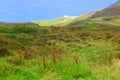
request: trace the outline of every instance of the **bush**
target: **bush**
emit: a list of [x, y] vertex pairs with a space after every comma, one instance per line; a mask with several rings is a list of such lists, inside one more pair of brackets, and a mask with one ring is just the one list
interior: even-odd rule
[[36, 27], [13, 27], [13, 32], [16, 33], [22, 33], [33, 34], [38, 33], [38, 31]]
[[15, 27], [16, 26], [12, 27], [2, 26], [4, 27], [0, 27], [0, 33], [23, 33], [30, 34], [34, 34], [38, 33], [38, 28], [36, 27], [30, 27], [26, 26], [25, 28], [25, 26], [21, 26]]
[[110, 17], [106, 17], [102, 19], [105, 21], [110, 21], [115, 19], [119, 17], [113, 16]]

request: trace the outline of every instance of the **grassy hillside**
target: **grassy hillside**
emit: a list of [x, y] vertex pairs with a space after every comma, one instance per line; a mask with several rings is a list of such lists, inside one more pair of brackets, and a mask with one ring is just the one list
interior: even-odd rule
[[97, 12], [103, 10], [101, 9], [96, 11], [95, 11], [84, 14], [81, 15], [72, 21], [72, 23], [76, 22], [77, 21], [85, 20], [89, 18]]
[[66, 16], [64, 17], [52, 20], [37, 20], [31, 22], [41, 25], [39, 26], [63, 26], [68, 24], [74, 19], [78, 17], [76, 16]]
[[100, 30], [103, 29], [101, 30], [109, 29], [107, 30], [112, 29], [116, 29], [120, 28], [120, 22], [119, 24], [120, 20], [120, 16], [110, 16], [108, 17], [102, 17], [91, 19], [89, 19], [77, 21], [72, 22], [68, 25], [65, 27], [71, 27], [78, 28], [86, 30]]
[[38, 20], [32, 21], [33, 23], [38, 24], [40, 25], [38, 26], [44, 26], [48, 27], [53, 26], [63, 26], [73, 23], [77, 22], [88, 19], [98, 11], [102, 11], [100, 10], [99, 10], [85, 14], [83, 14], [79, 16], [67, 16], [56, 19], [52, 20]]
[[[79, 28], [67, 28], [55, 27], [45, 28], [29, 26], [8, 26], [10, 27], [4, 26], [0, 26], [0, 80], [119, 80], [120, 78], [120, 71], [119, 73], [120, 67], [120, 30], [118, 29], [112, 29], [104, 30], [100, 29], [96, 31], [97, 30], [92, 30], [88, 28], [83, 30]], [[104, 18], [105, 22], [114, 21], [112, 17], [112, 19]], [[85, 25], [84, 23], [84, 27], [90, 26], [93, 26], [89, 24]], [[92, 21], [98, 21], [99, 23], [101, 19], [97, 19]]]

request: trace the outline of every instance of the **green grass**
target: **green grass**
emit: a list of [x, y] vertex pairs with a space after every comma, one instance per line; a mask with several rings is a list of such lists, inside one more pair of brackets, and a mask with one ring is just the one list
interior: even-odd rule
[[[69, 24], [66, 26], [65, 27], [73, 26], [71, 27], [74, 28], [78, 28], [84, 30], [106, 30], [109, 29], [107, 30], [112, 29], [119, 29], [120, 27], [120, 23], [119, 25], [120, 20], [120, 16], [116, 16], [102, 17], [91, 19], [89, 19], [90, 15], [89, 13], [87, 18], [87, 16], [86, 15], [88, 14], [84, 15], [80, 17], [76, 18], [76, 20], [74, 20]], [[87, 21], [84, 22], [85, 19]], [[82, 22], [83, 21], [83, 24]]]
[[68, 24], [73, 20], [78, 17], [76, 16], [69, 16], [71, 17], [66, 18], [68, 17], [64, 17], [52, 20], [37, 20], [32, 22], [40, 25], [40, 26], [44, 26], [47, 27], [59, 25], [59, 26], [63, 26]]
[[[95, 75], [93, 75], [93, 74], [89, 68], [90, 67], [85, 67], [84, 63], [83, 65], [81, 64], [75, 64], [74, 60], [72, 60], [72, 58], [67, 60], [63, 62], [60, 62], [55, 64], [51, 62], [49, 65], [48, 64], [45, 70], [43, 67], [43, 65], [39, 66], [37, 61], [33, 59], [34, 60], [27, 61], [22, 65], [16, 66], [18, 65], [12, 65], [6, 62], [7, 61], [7, 57], [6, 59], [0, 59], [0, 61], [5, 62], [1, 64], [0, 69], [1, 76], [0, 76], [1, 78], [0, 79], [3, 80], [22, 80], [20, 79], [25, 80], [52, 80], [56, 79], [63, 80], [67, 80], [65, 79], [69, 80], [80, 79], [89, 80], [87, 79], [92, 80], [96, 80]], [[42, 62], [41, 64], [43, 64]]]
[[73, 28], [76, 28], [84, 30], [89, 30], [87, 31], [91, 30], [95, 30], [93, 31], [98, 30], [106, 30], [113, 29], [120, 28], [120, 26], [118, 25], [110, 24], [106, 23], [92, 22], [88, 22], [83, 24], [74, 25]]
[[99, 29], [96, 30], [96, 25], [98, 26], [101, 24], [96, 23], [92, 22], [94, 23], [88, 23], [80, 25], [78, 26], [82, 26], [83, 30], [79, 29], [63, 28], [55, 29], [51, 28], [31, 27], [0, 27], [0, 80], [119, 80], [120, 78], [120, 71], [119, 73], [120, 65], [119, 66], [120, 59], [120, 53], [119, 49], [120, 45], [120, 32], [118, 28], [118, 30], [110, 29], [105, 30]]
[[14, 27], [6, 27], [2, 26], [4, 27], [0, 26], [0, 33], [21, 33], [34, 34], [38, 33], [38, 29], [37, 31], [38, 28], [34, 27], [26, 27], [22, 26], [18, 27], [12, 26]]

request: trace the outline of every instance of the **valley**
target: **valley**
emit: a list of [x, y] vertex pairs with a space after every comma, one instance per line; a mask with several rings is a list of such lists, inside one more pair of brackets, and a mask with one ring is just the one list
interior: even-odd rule
[[[110, 14], [112, 15], [103, 15], [102, 13], [108, 11], [109, 7], [106, 9], [108, 10], [104, 9], [89, 13], [79, 16], [64, 16], [64, 17], [52, 20], [38, 20], [32, 21], [27, 23], [23, 22], [12, 23], [0, 22], [0, 80], [120, 80], [120, 14], [116, 14], [116, 12], [112, 13]], [[120, 7], [120, 5], [118, 6], [120, 2], [119, 0], [118, 1], [118, 2], [111, 6], [115, 6]], [[116, 11], [120, 13], [120, 12], [117, 8]], [[100, 16], [97, 16], [99, 12]], [[112, 11], [111, 7], [110, 8]]]

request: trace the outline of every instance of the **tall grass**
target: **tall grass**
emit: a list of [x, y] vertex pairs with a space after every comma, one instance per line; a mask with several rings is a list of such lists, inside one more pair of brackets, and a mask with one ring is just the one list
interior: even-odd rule
[[[36, 29], [36, 26], [33, 30], [33, 28], [28, 28], [24, 30], [20, 28], [14, 29], [14, 32], [13, 29], [15, 27], [11, 27], [7, 29], [1, 27], [0, 36], [0, 80], [119, 80], [120, 75], [119, 71], [120, 67], [119, 63], [120, 57], [120, 49], [119, 51], [120, 43], [120, 31], [118, 30], [102, 30], [94, 31], [88, 30], [86, 31], [78, 29], [62, 28], [57, 29], [52, 31], [52, 29], [47, 29], [41, 30], [40, 28]], [[1, 29], [6, 29], [4, 30]], [[44, 31], [42, 32], [39, 31]], [[16, 34], [13, 33], [18, 33]]]

